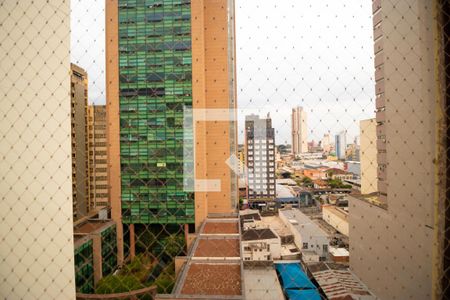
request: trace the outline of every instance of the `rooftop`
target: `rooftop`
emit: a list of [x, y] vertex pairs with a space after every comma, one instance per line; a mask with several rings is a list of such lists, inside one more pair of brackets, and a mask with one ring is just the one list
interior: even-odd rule
[[116, 223], [110, 220], [89, 220], [84, 223], [78, 225], [74, 227], [74, 233], [77, 234], [88, 234], [93, 233], [100, 230], [101, 229], [106, 228]]
[[267, 228], [263, 228], [261, 229], [249, 229], [243, 232], [242, 235], [242, 240], [244, 241], [259, 240], [270, 239], [274, 239], [278, 237], [276, 235], [271, 229]]
[[273, 267], [267, 267], [265, 268], [252, 268], [244, 270], [245, 294], [245, 299], [251, 300], [278, 299], [284, 299], [283, 293], [276, 272]]
[[302, 235], [309, 236], [313, 236], [317, 237], [320, 236], [324, 237], [328, 237], [328, 234], [323, 230], [307, 216], [297, 209], [287, 209], [285, 210], [280, 210], [279, 213], [285, 217], [293, 227], [299, 231]]
[[195, 257], [240, 257], [239, 239], [233, 238], [211, 238], [205, 239], [201, 238], [195, 251], [194, 254]]
[[179, 272], [172, 294], [168, 295], [161, 295], [166, 299], [242, 299], [243, 279], [241, 273], [243, 268], [240, 250], [240, 232], [239, 219], [234, 214], [233, 217], [227, 216], [215, 216], [212, 219], [210, 215], [201, 226], [196, 239], [193, 241], [184, 263]]
[[241, 267], [239, 263], [230, 264], [214, 263], [210, 264], [206, 263], [191, 263], [189, 267], [186, 278], [182, 287], [181, 292], [182, 295], [241, 295]]
[[336, 256], [349, 256], [349, 251], [347, 249], [343, 248], [341, 248], [329, 247], [329, 251], [331, 255]]
[[276, 183], [282, 185], [296, 185], [296, 183], [293, 179], [287, 178], [283, 179], [276, 179]]
[[326, 171], [331, 172], [334, 174], [332, 175], [337, 175], [344, 174], [342, 175], [348, 174], [352, 174], [344, 170], [337, 168], [330, 168], [330, 169]]
[[331, 300], [346, 299], [365, 300], [376, 299], [372, 293], [368, 289], [348, 268], [343, 265], [331, 263], [325, 263], [321, 262], [319, 263], [307, 265], [314, 278], [325, 294], [327, 298]]
[[207, 222], [205, 225], [203, 232], [205, 234], [237, 234], [239, 233], [238, 224], [237, 222], [218, 222], [214, 221], [216, 222]]
[[292, 190], [284, 185], [278, 184], [277, 182], [276, 187], [276, 197], [279, 198], [295, 198], [295, 195]]
[[348, 212], [347, 212], [341, 208], [337, 207], [333, 205], [323, 205], [322, 208], [322, 210], [327, 210], [334, 214], [336, 216], [340, 218], [341, 220], [346, 221], [348, 222], [347, 217], [348, 219]]
[[377, 192], [373, 192], [375, 193], [368, 194], [352, 193], [351, 196], [352, 197], [355, 199], [357, 199], [366, 202], [370, 204], [378, 207], [383, 209], [387, 209], [387, 203], [385, 203], [379, 200], [379, 196]]

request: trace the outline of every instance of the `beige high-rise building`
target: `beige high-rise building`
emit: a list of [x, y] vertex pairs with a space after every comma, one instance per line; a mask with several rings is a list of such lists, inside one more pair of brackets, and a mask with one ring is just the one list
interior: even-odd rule
[[88, 105], [89, 139], [89, 171], [90, 175], [89, 179], [90, 189], [90, 209], [101, 208], [109, 206], [109, 191], [107, 177], [107, 151], [106, 128], [106, 105]]
[[88, 213], [90, 200], [89, 183], [90, 174], [89, 171], [89, 163], [88, 150], [89, 146], [88, 135], [88, 75], [86, 71], [80, 67], [72, 63], [71, 66], [71, 120], [72, 128], [71, 134], [72, 140], [72, 178], [73, 200], [73, 209], [74, 219], [84, 216]]
[[[432, 299], [434, 232], [434, 217], [435, 167], [432, 161], [435, 157], [436, 109], [436, 94], [438, 80], [435, 64], [436, 43], [434, 33], [436, 26], [433, 10], [432, 1], [418, 0], [402, 1], [378, 0], [373, 2], [373, 15], [375, 50], [376, 112], [377, 162], [378, 166], [377, 183], [379, 193], [377, 197], [361, 197], [350, 199], [349, 215], [350, 231], [350, 266], [354, 273], [381, 299]], [[373, 129], [374, 121], [366, 121], [368, 132], [361, 133], [361, 144], [374, 143]], [[375, 159], [373, 147], [362, 159], [362, 172], [368, 172], [365, 166]], [[366, 177], [367, 183], [371, 192], [374, 188]], [[371, 165], [369, 177], [373, 178], [373, 170]], [[362, 146], [362, 152], [368, 149]]]
[[376, 124], [376, 119], [369, 119], [360, 121], [360, 155], [361, 177], [361, 194], [365, 195], [377, 192], [377, 171], [378, 167], [377, 160], [377, 147]]
[[55, 7], [55, 2], [43, 0], [1, 1], [1, 15], [0, 38], [1, 42], [0, 63], [2, 71], [0, 75], [1, 112], [0, 123], [0, 198], [1, 204], [0, 217], [1, 221], [0, 264], [0, 299], [75, 299], [74, 249], [73, 242], [71, 139], [70, 54], [70, 1], [60, 1]]
[[301, 107], [296, 107], [292, 109], [291, 121], [292, 119], [292, 126], [291, 130], [292, 138], [292, 153], [296, 156], [302, 153], [308, 152], [307, 131], [307, 115], [305, 110]]

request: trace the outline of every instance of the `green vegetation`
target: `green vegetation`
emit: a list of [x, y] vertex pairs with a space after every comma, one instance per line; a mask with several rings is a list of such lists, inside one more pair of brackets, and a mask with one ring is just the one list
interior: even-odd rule
[[133, 275], [110, 275], [101, 279], [99, 282], [95, 292], [98, 294], [106, 294], [115, 293], [128, 292], [134, 290], [140, 289], [146, 286], [140, 282], [138, 278]]
[[291, 178], [291, 173], [287, 172], [283, 172], [280, 174], [283, 179], [286, 179]]
[[307, 187], [312, 187], [313, 185], [313, 181], [309, 177], [305, 176], [304, 177], [300, 179], [296, 179], [295, 182], [296, 180], [297, 185]]
[[345, 184], [339, 179], [330, 179], [329, 178], [328, 183], [331, 188], [351, 188], [351, 185]]
[[185, 239], [183, 234], [171, 234], [163, 236], [158, 236], [147, 229], [137, 233], [136, 246], [136, 252], [138, 253], [132, 261], [126, 265], [115, 275], [110, 275], [105, 277], [100, 280], [95, 291], [96, 293], [102, 294], [128, 292], [133, 290], [140, 289], [153, 285], [157, 285], [158, 293], [170, 293], [174, 287], [175, 281], [175, 272], [174, 257], [185, 254]]

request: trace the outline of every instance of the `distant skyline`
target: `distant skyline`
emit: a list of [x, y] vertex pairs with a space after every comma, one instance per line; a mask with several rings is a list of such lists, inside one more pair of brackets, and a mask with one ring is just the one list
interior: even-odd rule
[[[374, 117], [375, 103], [374, 104], [372, 17], [370, 1], [349, 0], [287, 0], [276, 2], [265, 0], [236, 0], [236, 45], [238, 109], [250, 109], [261, 116], [271, 113], [277, 144], [291, 144], [291, 109], [296, 106], [302, 106], [308, 114], [308, 140], [320, 141], [326, 132], [333, 136], [343, 130], [347, 130], [349, 142], [359, 133], [359, 120]], [[106, 100], [105, 90], [104, 31], [104, 0], [71, 0], [71, 24], [72, 30], [71, 41], [72, 61], [87, 70], [89, 78], [89, 98], [91, 103], [104, 104]], [[243, 131], [244, 113], [239, 113], [239, 143], [243, 142]]]

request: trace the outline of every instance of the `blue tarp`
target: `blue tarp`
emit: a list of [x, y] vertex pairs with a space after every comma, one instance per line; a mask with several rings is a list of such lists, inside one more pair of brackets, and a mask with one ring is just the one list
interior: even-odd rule
[[320, 295], [316, 289], [297, 290], [293, 290], [289, 289], [285, 291], [289, 300], [321, 300], [321, 299]]
[[282, 280], [284, 290], [285, 289], [316, 289], [315, 285], [311, 282], [307, 276], [303, 271], [298, 263], [288, 263], [286, 264], [276, 264], [276, 269], [279, 274]]

